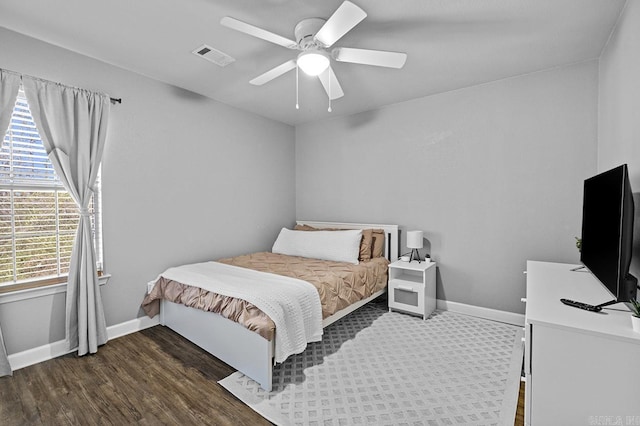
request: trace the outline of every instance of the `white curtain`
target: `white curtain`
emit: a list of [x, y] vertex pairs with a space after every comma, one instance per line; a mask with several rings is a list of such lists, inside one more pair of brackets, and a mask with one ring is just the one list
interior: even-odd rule
[[[0, 128], [1, 138], [3, 138], [8, 128], [21, 81], [20, 75], [2, 70], [0, 68]], [[8, 360], [6, 350], [3, 339], [1, 328], [0, 330], [0, 377], [13, 374]]]
[[45, 148], [58, 176], [79, 208], [80, 220], [71, 255], [66, 298], [66, 321], [65, 330], [68, 349], [78, 348], [78, 356], [97, 352], [98, 346], [107, 342], [107, 332], [96, 267], [96, 260], [88, 208], [104, 148], [111, 99], [106, 95], [87, 91], [29, 77], [23, 75], [23, 86], [32, 114]]

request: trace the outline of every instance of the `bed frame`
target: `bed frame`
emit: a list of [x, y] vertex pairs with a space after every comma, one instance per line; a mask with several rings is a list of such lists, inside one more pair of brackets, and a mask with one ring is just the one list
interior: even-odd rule
[[[161, 300], [160, 324], [168, 327], [208, 352], [259, 383], [264, 390], [272, 391], [274, 346], [275, 339], [270, 341], [241, 325], [218, 314], [201, 310], [163, 300]], [[297, 221], [298, 224], [304, 224], [319, 228], [350, 229], [383, 229], [385, 233], [385, 257], [392, 261], [397, 260], [399, 251], [398, 225], [364, 224], [304, 221]], [[323, 328], [345, 316], [386, 292], [386, 288], [367, 298], [353, 304], [324, 319], [322, 324]]]

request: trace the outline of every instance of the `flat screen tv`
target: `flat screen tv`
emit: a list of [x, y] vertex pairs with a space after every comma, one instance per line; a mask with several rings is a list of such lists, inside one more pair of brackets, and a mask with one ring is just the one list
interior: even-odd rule
[[632, 257], [633, 241], [634, 203], [629, 180], [627, 164], [609, 170], [584, 180], [581, 253], [580, 261], [602, 284], [610, 292], [613, 299], [596, 306], [577, 303], [582, 308], [598, 312], [603, 306], [615, 303], [628, 301], [636, 298], [637, 279], [628, 273]]

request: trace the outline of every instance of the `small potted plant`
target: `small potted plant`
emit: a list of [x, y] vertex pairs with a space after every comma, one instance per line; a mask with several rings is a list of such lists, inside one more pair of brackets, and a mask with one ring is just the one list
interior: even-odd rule
[[630, 302], [632, 310], [632, 318], [631, 316], [632, 323], [632, 327], [635, 332], [640, 333], [640, 302], [634, 299], [631, 299]]

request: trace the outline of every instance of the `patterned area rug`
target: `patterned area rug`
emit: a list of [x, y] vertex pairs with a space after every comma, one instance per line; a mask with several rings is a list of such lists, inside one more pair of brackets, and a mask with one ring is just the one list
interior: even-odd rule
[[391, 313], [378, 304], [369, 304], [324, 329], [323, 341], [312, 344], [301, 354], [293, 356], [275, 368], [272, 392], [265, 392], [252, 380], [238, 372], [218, 382], [268, 420], [278, 425], [513, 425], [516, 411], [523, 351], [521, 340], [524, 331], [519, 327], [449, 312], [437, 312], [425, 321], [420, 318], [399, 313]]

